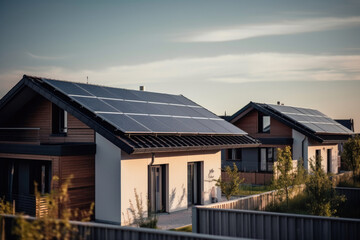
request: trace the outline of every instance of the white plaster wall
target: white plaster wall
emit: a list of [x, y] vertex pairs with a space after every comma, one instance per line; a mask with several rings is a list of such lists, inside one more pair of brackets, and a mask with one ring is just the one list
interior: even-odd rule
[[[317, 150], [321, 150], [321, 154], [322, 160], [321, 165], [322, 169], [326, 172], [328, 172], [327, 159], [327, 151], [328, 149], [332, 149], [332, 165], [331, 172], [333, 173], [337, 173], [338, 171], [338, 163], [337, 159], [338, 155], [338, 145], [336, 144], [334, 145], [325, 145], [309, 146], [308, 149], [308, 155], [309, 161], [311, 157], [311, 159], [315, 160], [316, 149]], [[308, 167], [310, 170], [310, 166], [308, 162]]]
[[[307, 163], [308, 157], [308, 150], [307, 152], [308, 144], [308, 138], [304, 135], [293, 129], [292, 130], [293, 144], [292, 148], [293, 154], [292, 158], [294, 159], [292, 160], [299, 160], [302, 158], [303, 158], [304, 164], [305, 169], [308, 169], [308, 161]], [[303, 140], [304, 142], [304, 154], [303, 151]]]
[[[187, 209], [187, 205], [188, 201], [187, 196], [187, 162], [194, 162], [203, 161], [204, 167], [204, 203], [207, 204], [211, 202], [211, 191], [214, 186], [215, 188], [215, 192], [218, 199], [221, 197], [221, 192], [215, 185], [213, 179], [217, 179], [221, 174], [221, 155], [220, 151], [210, 151], [206, 152], [184, 152], [168, 154], [170, 153], [156, 153], [153, 165], [168, 164], [169, 170], [169, 182], [168, 187], [169, 194], [168, 198], [169, 212], [179, 211], [177, 210]], [[148, 165], [151, 161], [151, 154], [129, 155], [123, 152], [122, 154], [121, 169], [121, 187], [122, 191], [121, 200], [121, 210], [125, 219], [122, 219], [122, 224], [126, 224], [127, 218], [127, 213], [130, 206], [129, 201], [130, 200], [135, 203], [134, 189], [136, 189], [138, 194], [141, 194], [145, 211], [146, 210], [148, 187]]]
[[95, 167], [95, 220], [100, 221], [120, 224], [121, 220], [120, 191], [121, 191], [120, 184], [120, 172], [121, 152], [119, 148], [97, 133], [96, 134], [96, 144]]
[[[302, 142], [304, 141], [304, 145], [307, 140], [307, 138], [302, 134], [293, 129], [292, 131], [293, 143], [292, 152], [293, 150], [293, 160], [300, 160], [298, 159], [302, 158]], [[303, 140], [305, 139], [305, 141]]]

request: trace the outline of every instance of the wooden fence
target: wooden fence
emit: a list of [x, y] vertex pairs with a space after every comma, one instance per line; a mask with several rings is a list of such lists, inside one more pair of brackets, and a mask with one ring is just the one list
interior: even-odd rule
[[[193, 232], [216, 235], [238, 237], [265, 239], [360, 239], [360, 219], [354, 219], [330, 217], [324, 217], [294, 214], [287, 214], [259, 211], [251, 211], [255, 209], [263, 210], [269, 204], [276, 200], [276, 191], [271, 191], [262, 194], [254, 195], [248, 197], [230, 201], [203, 206], [197, 206], [193, 208]], [[360, 194], [360, 189], [337, 188], [338, 193], [345, 195], [350, 203], [355, 203], [359, 204]]]
[[[159, 240], [217, 240], [215, 239], [234, 240], [239, 238], [226, 237], [222, 236], [214, 236], [202, 234], [170, 231], [151, 229], [131, 227], [124, 227], [106, 224], [95, 223], [91, 222], [87, 222], [69, 221], [74, 226], [76, 226], [79, 232], [79, 236], [74, 239], [94, 240], [98, 239], [105, 240], [114, 240], [118, 239], [135, 240]], [[0, 215], [0, 222], [3, 218], [5, 222], [5, 239], [16, 239], [11, 232], [13, 228], [16, 223], [16, 216], [10, 215]], [[36, 218], [30, 217], [26, 217], [27, 221], [32, 221]], [[2, 229], [0, 229], [0, 236], [2, 236], [1, 233]]]

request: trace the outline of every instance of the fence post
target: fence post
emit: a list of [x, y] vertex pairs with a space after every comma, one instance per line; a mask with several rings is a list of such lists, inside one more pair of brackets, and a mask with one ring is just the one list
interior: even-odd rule
[[198, 219], [197, 208], [198, 207], [194, 206], [192, 208], [192, 231], [193, 233], [197, 233], [198, 231]]

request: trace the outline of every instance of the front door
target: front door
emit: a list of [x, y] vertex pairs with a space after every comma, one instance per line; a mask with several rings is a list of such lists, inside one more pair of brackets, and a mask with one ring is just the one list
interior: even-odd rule
[[202, 193], [201, 184], [201, 162], [191, 162], [193, 163], [188, 163], [188, 206], [199, 204], [201, 204], [201, 191]]
[[329, 173], [331, 173], [332, 163], [332, 149], [328, 149], [327, 152], [327, 169]]
[[166, 183], [165, 179], [166, 173], [165, 174], [166, 168], [166, 167], [162, 165], [158, 165], [156, 166], [151, 166], [150, 169], [150, 179], [149, 194], [151, 211], [156, 212], [160, 212], [165, 211], [165, 202], [166, 196], [165, 198], [166, 190], [165, 192]]

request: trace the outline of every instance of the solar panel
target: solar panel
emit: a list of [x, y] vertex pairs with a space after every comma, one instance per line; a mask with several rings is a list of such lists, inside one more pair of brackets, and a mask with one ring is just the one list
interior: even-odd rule
[[125, 133], [192, 133], [215, 134], [247, 134], [226, 121], [219, 118], [214, 114], [181, 95], [174, 95], [122, 89], [107, 87], [85, 84], [43, 79], [47, 83], [67, 95], [73, 100], [77, 102], [101, 118], [107, 121], [115, 127]]
[[116, 127], [120, 130], [124, 132], [132, 132], [147, 133], [151, 133], [151, 130], [150, 130], [136, 121], [134, 121], [131, 117], [121, 114], [106, 114], [100, 113], [99, 116], [110, 123], [114, 126]]
[[284, 115], [293, 120], [303, 125], [313, 131], [317, 133], [332, 133], [336, 134], [340, 133], [344, 134], [353, 133], [347, 129], [340, 126], [340, 124], [335, 121], [317, 110], [311, 109], [299, 108], [280, 105], [269, 105], [268, 106]]
[[98, 111], [109, 112], [118, 112], [115, 108], [96, 98], [75, 97], [73, 97], [71, 98], [74, 99], [74, 100], [84, 106], [86, 106], [91, 110], [94, 112]]
[[73, 83], [69, 82], [57, 81], [53, 81], [45, 80], [48, 82], [54, 87], [62, 92], [66, 94], [80, 95], [85, 96], [90, 96], [92, 95], [77, 86]]

